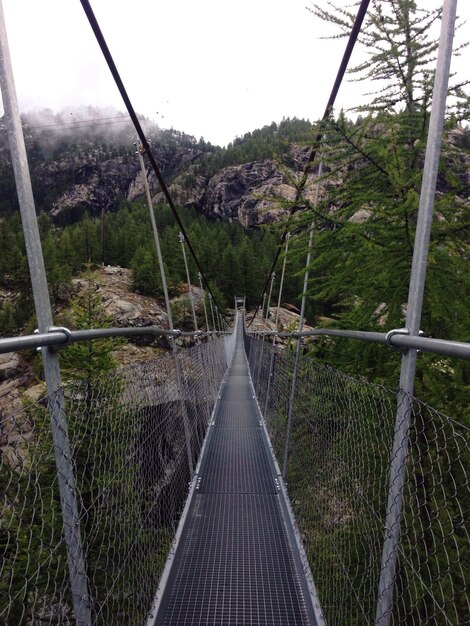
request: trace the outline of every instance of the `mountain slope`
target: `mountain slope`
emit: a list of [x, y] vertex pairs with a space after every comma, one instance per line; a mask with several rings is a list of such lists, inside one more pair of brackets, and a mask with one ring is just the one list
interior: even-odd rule
[[[273, 124], [237, 140], [224, 150], [175, 130], [162, 130], [147, 120], [141, 120], [160, 168], [177, 205], [192, 208], [211, 219], [237, 221], [248, 227], [277, 220], [284, 214], [283, 203], [296, 195], [293, 183], [304, 167], [307, 152], [300, 144], [307, 142], [312, 128], [310, 123], [297, 120], [285, 120], [279, 125]], [[92, 217], [97, 217], [104, 211], [114, 211], [123, 200], [131, 201], [142, 196], [144, 192], [134, 142], [135, 132], [126, 116], [89, 109], [68, 114], [54, 114], [49, 111], [22, 117], [37, 209], [49, 215], [58, 227], [78, 222], [86, 212]], [[6, 133], [0, 135], [0, 217], [18, 209]], [[157, 202], [163, 199], [154, 174], [150, 172], [149, 183]], [[283, 164], [273, 157], [274, 153], [282, 157]]]

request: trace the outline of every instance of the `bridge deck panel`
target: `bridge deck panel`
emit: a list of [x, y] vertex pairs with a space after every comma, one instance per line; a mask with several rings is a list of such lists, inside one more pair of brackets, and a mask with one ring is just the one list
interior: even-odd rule
[[240, 332], [229, 375], [222, 389], [212, 431], [199, 472], [200, 480], [191, 504], [156, 620], [156, 626], [228, 625], [287, 626], [306, 626], [309, 622], [298, 569], [294, 559], [276, 484], [274, 465], [269, 454], [249, 380], [248, 370]]

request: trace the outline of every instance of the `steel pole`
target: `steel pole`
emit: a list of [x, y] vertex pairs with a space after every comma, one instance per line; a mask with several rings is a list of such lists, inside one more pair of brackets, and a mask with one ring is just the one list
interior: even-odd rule
[[[264, 351], [264, 344], [265, 336], [263, 333], [262, 337], [263, 347], [261, 351], [260, 349], [260, 355], [257, 354], [257, 360], [256, 364], [255, 364], [257, 368], [256, 373], [256, 391], [259, 396], [260, 382], [262, 367], [262, 355]], [[252, 373], [255, 374], [255, 372]]]
[[[209, 324], [207, 308], [206, 303], [206, 296], [205, 291], [203, 288], [202, 275], [199, 271], [198, 275], [200, 287], [202, 293], [203, 299], [203, 303], [204, 315], [206, 327], [206, 331], [210, 333], [210, 328]], [[203, 360], [201, 352], [200, 354], [201, 361], [202, 367], [202, 374], [204, 382], [204, 386], [206, 395], [207, 408], [208, 414], [208, 419], [210, 419], [211, 414], [211, 410], [209, 400], [209, 392], [206, 379], [204, 375], [205, 369]]]
[[205, 290], [203, 288], [202, 277], [201, 273], [198, 273], [200, 288], [203, 294], [203, 304], [204, 314], [206, 326], [206, 331], [210, 331], [206, 302]]
[[[277, 306], [275, 320], [275, 328], [277, 332], [278, 326], [280, 309], [285, 273], [287, 258], [290, 235], [290, 233], [286, 233], [286, 240], [285, 253], [283, 261]], [[270, 392], [271, 383], [271, 379], [273, 374], [274, 351], [276, 343], [276, 333], [273, 336], [273, 349], [271, 353], [269, 372], [267, 384], [266, 396], [263, 416], [266, 418]]]
[[179, 235], [179, 239], [181, 244], [183, 258], [184, 262], [187, 281], [192, 312], [194, 328], [195, 331], [198, 332], [198, 326], [196, 313], [190, 278], [189, 271], [186, 254], [184, 245], [185, 241], [184, 235], [180, 231]]
[[271, 281], [268, 299], [267, 302], [266, 314], [265, 318], [267, 322], [268, 319], [270, 314], [270, 306], [273, 288], [273, 286], [275, 278], [275, 272], [273, 272], [271, 277]]
[[262, 319], [264, 315], [265, 317], [265, 309], [266, 297], [266, 293], [267, 292], [263, 293], [263, 298], [261, 310], [261, 317]]
[[[286, 265], [289, 245], [290, 233], [286, 233], [286, 240], [285, 253], [283, 261], [279, 291], [275, 320], [276, 331], [279, 319], [280, 308], [282, 296], [283, 286], [285, 274]], [[275, 344], [276, 335], [273, 338], [273, 344]]]
[[[52, 346], [41, 350], [51, 416], [51, 424], [55, 455], [64, 534], [75, 617], [78, 626], [91, 626], [91, 609], [80, 529], [75, 478], [68, 434], [68, 430], [58, 357]], [[38, 327], [39, 333], [47, 333], [49, 328], [53, 326], [53, 320], [45, 269], [24, 139], [14, 81], [2, 4], [0, 0], [0, 82], [11, 155], [25, 240], [29, 268]]]
[[[301, 337], [299, 336], [297, 340], [294, 362], [293, 375], [291, 391], [289, 400], [284, 455], [282, 474], [284, 481], [286, 476], [292, 426], [293, 407], [296, 393], [297, 385], [299, 362], [301, 350]], [[312, 222], [310, 226], [307, 253], [304, 276], [304, 280], [298, 333], [302, 333], [304, 319], [305, 315], [310, 266], [313, 243], [314, 223]], [[321, 161], [319, 165], [317, 182], [314, 200], [314, 208], [318, 205], [320, 185], [320, 181], [323, 169], [323, 162]]]
[[137, 143], [138, 149], [137, 153], [141, 170], [141, 175], [146, 197], [155, 245], [162, 283], [162, 287], [164, 294], [165, 303], [170, 331], [174, 330], [171, 305], [167, 284], [166, 275], [163, 259], [158, 229], [155, 218], [154, 210], [145, 166], [142, 152], [142, 148], [139, 137]]
[[[422, 182], [409, 288], [406, 326], [410, 336], [418, 336], [420, 324], [436, 185], [445, 114], [445, 110], [455, 25], [457, 0], [444, 0], [440, 38], [428, 136]], [[409, 445], [409, 431], [412, 412], [412, 396], [414, 387], [417, 351], [409, 348], [402, 358], [394, 439], [391, 454], [391, 465], [384, 540], [378, 594], [375, 626], [389, 626], [393, 610], [393, 600], [401, 532], [401, 521], [404, 503], [404, 491], [406, 479], [406, 461]]]
[[[144, 187], [152, 227], [162, 283], [168, 320], [169, 330], [173, 333], [174, 327], [171, 306], [168, 289], [159, 235], [154, 213], [153, 204], [151, 197], [147, 175], [142, 153], [142, 148], [138, 137], [137, 145], [139, 148], [137, 152], [141, 169], [142, 182]], [[185, 393], [180, 363], [178, 357], [176, 339], [172, 334], [171, 342], [176, 374], [177, 384], [180, 396], [180, 403], [182, 414], [186, 448], [189, 469], [192, 477], [194, 470], [192, 454], [191, 439], [191, 435], [188, 415], [185, 402]]]
[[216, 331], [216, 325], [215, 321], [213, 304], [212, 300], [212, 296], [209, 292], [209, 300], [211, 312], [211, 314], [213, 326], [214, 331]]

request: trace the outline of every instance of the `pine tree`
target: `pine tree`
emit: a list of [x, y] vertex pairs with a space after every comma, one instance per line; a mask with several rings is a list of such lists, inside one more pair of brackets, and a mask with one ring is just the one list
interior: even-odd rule
[[[113, 369], [116, 364], [112, 356], [113, 349], [121, 342], [117, 340], [102, 339], [94, 341], [74, 343], [60, 353], [61, 369], [64, 373], [66, 378], [84, 381], [89, 385]], [[75, 329], [81, 329], [104, 328], [110, 326], [110, 319], [104, 312], [99, 292], [99, 285], [89, 263], [83, 276], [86, 282], [86, 288], [70, 301], [70, 311], [62, 316], [61, 323]]]
[[[76, 470], [77, 489], [80, 496], [83, 541], [87, 557], [87, 564], [92, 596], [95, 602], [93, 609], [99, 611], [109, 589], [109, 576], [110, 556], [107, 551], [110, 541], [110, 533], [113, 533], [113, 566], [125, 561], [127, 547], [135, 531], [132, 525], [138, 517], [136, 511], [132, 508], [134, 501], [129, 494], [129, 489], [133, 489], [132, 477], [134, 468], [126, 465], [134, 435], [134, 423], [127, 413], [128, 409], [121, 400], [125, 385], [112, 352], [123, 342], [118, 339], [107, 338], [72, 344], [60, 352], [61, 369], [66, 389], [69, 435], [72, 445]], [[105, 328], [110, 326], [110, 320], [103, 309], [96, 275], [89, 264], [83, 276], [86, 282], [85, 288], [71, 300], [69, 312], [59, 321], [72, 328], [77, 329]], [[112, 622], [114, 618], [112, 605], [103, 607], [103, 614]], [[121, 593], [127, 594], [127, 578], [122, 583]], [[103, 486], [107, 488], [103, 498]]]
[[132, 261], [132, 286], [134, 290], [142, 294], [149, 295], [156, 297], [161, 292], [161, 287], [158, 264], [155, 252], [150, 248], [139, 247], [136, 252]]

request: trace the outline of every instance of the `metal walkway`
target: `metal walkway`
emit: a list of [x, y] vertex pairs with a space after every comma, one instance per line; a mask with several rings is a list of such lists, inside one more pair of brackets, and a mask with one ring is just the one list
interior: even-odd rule
[[294, 535], [265, 432], [253, 394], [243, 344], [242, 327], [240, 322], [233, 361], [222, 387], [200, 466], [197, 482], [167, 581], [163, 589], [155, 624], [159, 626], [228, 625], [286, 626], [315, 624], [311, 602]]

